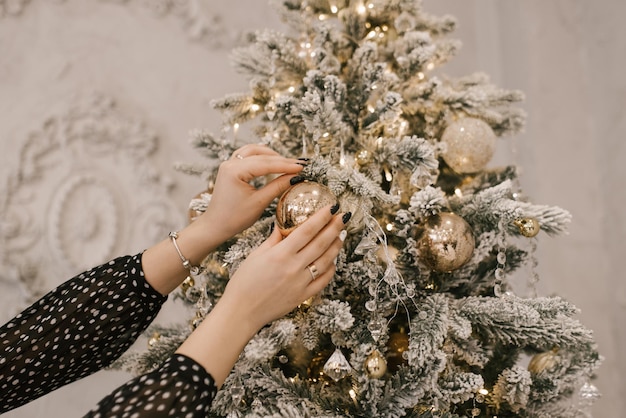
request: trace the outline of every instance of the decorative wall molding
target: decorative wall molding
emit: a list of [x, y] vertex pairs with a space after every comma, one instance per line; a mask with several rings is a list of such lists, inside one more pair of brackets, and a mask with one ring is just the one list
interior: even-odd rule
[[139, 250], [161, 239], [184, 222], [182, 215], [170, 197], [174, 182], [162, 174], [153, 162], [158, 146], [157, 134], [139, 119], [128, 116], [129, 112], [119, 109], [114, 100], [98, 93], [83, 99], [73, 100], [62, 106], [64, 110], [48, 117], [20, 143], [17, 163], [0, 185], [0, 281], [21, 286], [25, 300], [14, 300], [15, 305], [22, 307], [78, 272], [104, 262], [117, 255]]
[[[203, 45], [211, 49], [218, 49], [231, 48], [241, 39], [242, 35], [231, 30], [224, 22], [223, 16], [216, 12], [209, 9], [208, 2], [200, 0], [96, 0], [105, 3], [112, 3], [130, 7], [139, 7], [146, 10], [155, 17], [162, 18], [172, 16], [180, 20], [183, 28], [190, 40]], [[0, 0], [0, 19], [10, 17], [18, 17], [23, 14], [25, 10], [32, 0]], [[69, 0], [55, 0], [54, 3], [64, 3]], [[51, 0], [43, 0], [48, 2]]]

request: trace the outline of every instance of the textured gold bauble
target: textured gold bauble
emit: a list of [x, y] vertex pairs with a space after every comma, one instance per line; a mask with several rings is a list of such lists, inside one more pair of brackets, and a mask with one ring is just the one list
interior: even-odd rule
[[387, 363], [380, 351], [376, 349], [367, 357], [364, 364], [366, 372], [370, 378], [378, 379], [384, 376], [387, 370]]
[[291, 186], [279, 199], [276, 209], [276, 225], [283, 236], [287, 236], [316, 212], [323, 207], [329, 205], [334, 205], [339, 202], [329, 188], [321, 184], [310, 181], [307, 181]]
[[475, 241], [471, 227], [463, 218], [455, 214], [442, 212], [431, 216], [421, 225], [414, 229], [415, 237], [421, 261], [433, 270], [440, 272], [448, 272], [457, 269], [469, 261], [472, 256], [475, 246]]
[[369, 164], [372, 160], [372, 154], [366, 149], [362, 149], [358, 151], [357, 151], [355, 155], [355, 161], [357, 165], [362, 166]]
[[558, 352], [557, 348], [547, 352], [539, 353], [533, 356], [527, 367], [529, 371], [533, 374], [539, 374], [545, 371], [549, 372], [552, 371], [557, 364], [559, 359], [557, 352]]
[[523, 219], [518, 219], [513, 222], [518, 228], [520, 234], [526, 237], [530, 237], [531, 238], [536, 236], [540, 231], [540, 225], [537, 219], [533, 218], [521, 218]]
[[444, 131], [440, 141], [446, 145], [446, 147], [442, 155], [445, 162], [457, 173], [475, 173], [483, 170], [491, 159], [495, 150], [496, 142], [496, 137], [490, 126], [485, 122], [477, 118], [466, 117], [457, 120], [451, 123]]

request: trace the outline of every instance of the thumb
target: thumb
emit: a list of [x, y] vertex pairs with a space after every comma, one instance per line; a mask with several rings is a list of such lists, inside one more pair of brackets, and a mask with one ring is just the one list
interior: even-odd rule
[[267, 184], [256, 192], [259, 200], [263, 202], [265, 206], [269, 205], [273, 199], [281, 195], [291, 186], [290, 181], [294, 176], [294, 175], [285, 174], [278, 177]]

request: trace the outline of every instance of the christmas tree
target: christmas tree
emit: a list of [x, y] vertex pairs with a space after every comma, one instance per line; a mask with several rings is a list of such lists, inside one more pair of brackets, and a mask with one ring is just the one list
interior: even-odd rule
[[[217, 137], [206, 131], [193, 132], [193, 143], [208, 160], [206, 165], [180, 164], [179, 169], [207, 180], [207, 189], [190, 202], [190, 222], [210, 203], [216, 161], [226, 159], [247, 140], [234, 137], [240, 125], [247, 122], [253, 132], [247, 142], [261, 142], [284, 155], [311, 159], [302, 173], [311, 188], [326, 186], [340, 202], [342, 211], [353, 212], [344, 249], [337, 261], [337, 274], [327, 289], [286, 316], [268, 325], [248, 344], [214, 402], [211, 416], [254, 417], [513, 417], [587, 417], [598, 393], [590, 381], [601, 360], [591, 333], [574, 318], [577, 308], [561, 298], [536, 296], [536, 237], [564, 232], [571, 217], [565, 209], [531, 203], [520, 190], [516, 166], [488, 167], [498, 141], [523, 129], [525, 114], [517, 105], [523, 94], [494, 87], [483, 73], [455, 79], [442, 75], [440, 67], [454, 56], [460, 45], [448, 37], [455, 27], [454, 18], [428, 15], [417, 0], [280, 0], [274, 4], [290, 29], [288, 34], [266, 29], [251, 36], [250, 45], [234, 50], [233, 63], [249, 79], [250, 91], [225, 97], [213, 103], [224, 115], [225, 128]], [[231, 274], [245, 257], [267, 237], [277, 215], [275, 202], [255, 225], [229, 241], [205, 260], [200, 273], [187, 279], [176, 295], [194, 309], [189, 321], [174, 327], [152, 326], [148, 350], [123, 357], [116, 365], [141, 373], [152, 369], [172, 353], [219, 299]], [[512, 278], [528, 283], [528, 295], [513, 290]]]

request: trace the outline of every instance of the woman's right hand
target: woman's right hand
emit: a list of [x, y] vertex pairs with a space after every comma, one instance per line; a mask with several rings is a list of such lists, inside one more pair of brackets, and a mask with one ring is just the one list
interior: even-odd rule
[[[222, 297], [201, 324], [180, 347], [177, 352], [192, 358], [202, 365], [214, 378], [218, 386], [222, 384], [246, 344], [261, 327], [293, 310], [296, 306], [321, 291], [330, 281], [335, 273], [335, 260], [339, 253], [345, 236], [343, 229], [351, 214], [334, 215], [331, 211], [331, 206], [321, 209], [284, 239], [276, 228], [268, 239], [250, 254], [231, 278]], [[315, 269], [319, 272], [315, 278], [313, 273]]]

